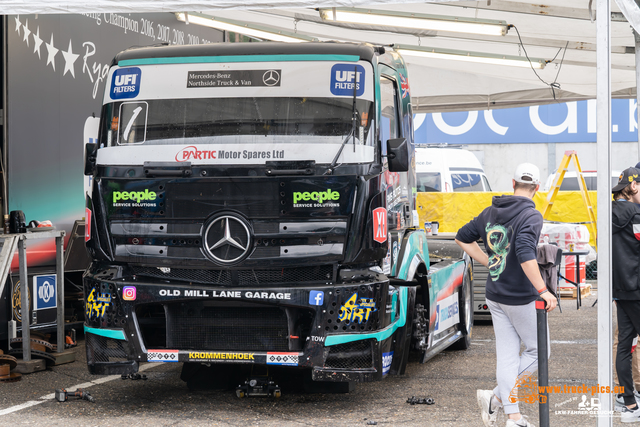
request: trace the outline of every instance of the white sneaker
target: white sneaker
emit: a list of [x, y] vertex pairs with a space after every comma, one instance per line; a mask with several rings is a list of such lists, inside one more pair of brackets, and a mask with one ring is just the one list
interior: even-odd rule
[[503, 406], [500, 404], [491, 406], [492, 396], [493, 398], [494, 394], [492, 390], [477, 390], [477, 401], [480, 407], [482, 414], [482, 418], [483, 422], [486, 427], [492, 427], [496, 425], [498, 410]]
[[517, 420], [508, 419], [506, 425], [506, 427], [535, 427], [535, 426], [528, 422], [523, 414], [520, 419], [516, 421]]
[[628, 409], [625, 405], [621, 413], [621, 422], [626, 423], [640, 422], [640, 406], [638, 406], [636, 410], [632, 410]]
[[[626, 406], [624, 403], [624, 400], [621, 394], [618, 394], [615, 400], [614, 409], [614, 410], [621, 413]], [[634, 390], [634, 396], [638, 405], [640, 405], [640, 393], [636, 390]]]

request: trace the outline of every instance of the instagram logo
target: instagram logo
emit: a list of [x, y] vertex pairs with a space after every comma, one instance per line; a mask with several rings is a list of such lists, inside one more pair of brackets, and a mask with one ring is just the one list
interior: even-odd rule
[[132, 301], [136, 300], [136, 290], [135, 286], [125, 286], [122, 291], [123, 299], [124, 300], [128, 301]]

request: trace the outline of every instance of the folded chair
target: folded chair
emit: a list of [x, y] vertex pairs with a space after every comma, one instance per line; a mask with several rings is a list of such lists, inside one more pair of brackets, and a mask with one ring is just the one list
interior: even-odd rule
[[556, 269], [557, 273], [557, 277], [556, 288], [552, 291], [557, 299], [557, 304], [562, 314], [561, 300], [560, 295], [558, 291], [559, 283], [561, 278], [565, 279], [561, 274], [561, 267], [560, 269], [563, 253], [563, 249], [558, 248], [556, 255], [556, 259], [554, 265]]

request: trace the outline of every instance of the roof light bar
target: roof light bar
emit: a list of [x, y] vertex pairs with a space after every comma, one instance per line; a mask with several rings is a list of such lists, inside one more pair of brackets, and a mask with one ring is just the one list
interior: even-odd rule
[[221, 30], [239, 33], [254, 38], [285, 42], [296, 43], [314, 41], [315, 39], [301, 34], [285, 32], [272, 27], [253, 25], [238, 21], [191, 12], [187, 13], [182, 12], [174, 14], [179, 21], [205, 26]]
[[332, 8], [330, 9], [319, 9], [320, 17], [326, 21], [394, 27], [408, 28], [425, 30], [455, 32], [486, 35], [505, 36], [510, 26], [504, 21], [469, 19], [463, 19], [452, 17], [377, 10], [370, 10], [351, 8]]
[[418, 57], [451, 60], [500, 65], [528, 68], [543, 69], [548, 61], [538, 58], [530, 58], [531, 62], [524, 57], [514, 56], [500, 55], [485, 53], [464, 51], [432, 48], [407, 45], [394, 45], [394, 49], [403, 56], [414, 56]]

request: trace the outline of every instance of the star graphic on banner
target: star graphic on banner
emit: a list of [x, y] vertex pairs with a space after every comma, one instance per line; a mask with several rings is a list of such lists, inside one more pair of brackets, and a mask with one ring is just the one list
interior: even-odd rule
[[39, 57], [39, 59], [41, 59], [40, 48], [43, 41], [39, 36], [39, 27], [38, 25], [37, 32], [33, 35], [34, 41], [34, 53], [38, 52], [37, 53]]
[[24, 30], [24, 34], [23, 41], [26, 41], [27, 45], [28, 47], [29, 45], [29, 40], [28, 38], [31, 33], [31, 30], [28, 29], [28, 18], [23, 26]]
[[60, 49], [55, 48], [54, 46], [53, 33], [51, 36], [51, 42], [49, 43], [45, 43], [47, 50], [48, 54], [47, 63], [46, 65], [52, 64], [53, 69], [55, 72], [55, 57]]
[[69, 70], [75, 79], [75, 73], [74, 64], [80, 54], [74, 54], [72, 51], [72, 44], [71, 39], [69, 43], [68, 51], [61, 51], [65, 61], [65, 65], [63, 75], [64, 76]]
[[20, 34], [20, 29], [22, 25], [19, 19], [19, 15], [18, 14], [15, 18], [16, 29], [14, 30]]

